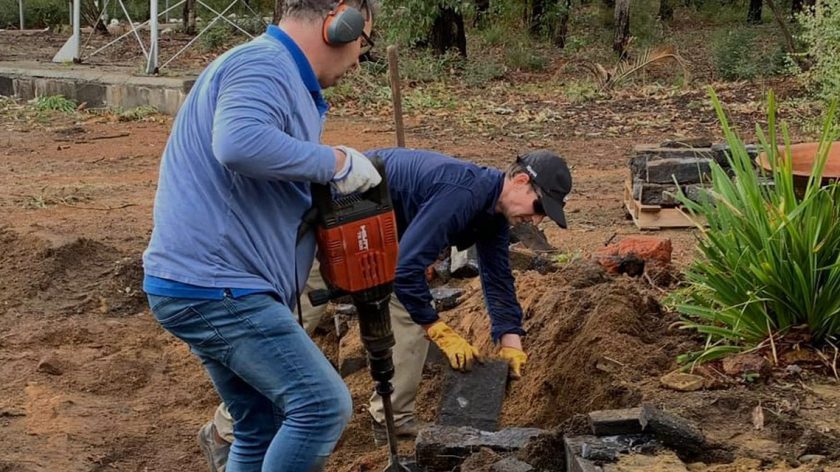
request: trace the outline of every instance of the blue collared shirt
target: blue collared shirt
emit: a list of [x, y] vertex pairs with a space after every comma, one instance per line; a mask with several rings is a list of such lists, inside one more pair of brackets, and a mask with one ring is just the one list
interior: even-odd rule
[[322, 89], [312, 68], [308, 60], [296, 42], [281, 29], [275, 25], [269, 25], [266, 31], [266, 35], [277, 40], [283, 44], [289, 52], [294, 60], [304, 84], [308, 89], [321, 116], [325, 115], [329, 109], [329, 105], [324, 98], [322, 93]]
[[367, 152], [369, 156], [375, 154], [383, 158], [396, 217], [400, 239], [399, 257], [394, 286], [396, 295], [417, 324], [429, 324], [438, 320], [426, 278], [426, 268], [435, 262], [441, 251], [455, 245], [463, 249], [475, 244], [479, 258], [480, 274], [487, 309], [491, 319], [491, 334], [495, 342], [506, 333], [526, 334], [522, 328], [522, 310], [517, 300], [509, 257], [509, 225], [505, 217], [495, 211], [504, 181], [504, 174], [498, 170], [479, 166], [431, 151], [395, 148]]
[[271, 292], [290, 306], [294, 306], [295, 287], [305, 281], [314, 258], [315, 242], [311, 233], [296, 245], [296, 233], [303, 214], [311, 205], [310, 182], [328, 183], [336, 168], [333, 149], [320, 143], [326, 106], [314, 72], [298, 46], [278, 28], [272, 27], [263, 35], [220, 56], [202, 72], [177, 115], [162, 158], [154, 211], [154, 227], [149, 245], [144, 254], [144, 290], [154, 295], [220, 299], [228, 288], [236, 296], [256, 292]]

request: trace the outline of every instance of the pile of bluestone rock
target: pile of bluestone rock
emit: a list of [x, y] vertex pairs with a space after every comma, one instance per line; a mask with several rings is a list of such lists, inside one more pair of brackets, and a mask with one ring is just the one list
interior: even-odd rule
[[[728, 172], [732, 172], [727, 157], [729, 150], [728, 144], [714, 144], [707, 140], [695, 139], [680, 141], [668, 141], [655, 145], [638, 145], [634, 147], [629, 163], [631, 174], [632, 198], [643, 205], [657, 205], [663, 207], [675, 207], [679, 205], [676, 195], [682, 190], [688, 198], [697, 201], [704, 197], [706, 189], [711, 186], [711, 163], [715, 162]], [[758, 148], [754, 145], [746, 145], [747, 152], [754, 159], [758, 153]]]

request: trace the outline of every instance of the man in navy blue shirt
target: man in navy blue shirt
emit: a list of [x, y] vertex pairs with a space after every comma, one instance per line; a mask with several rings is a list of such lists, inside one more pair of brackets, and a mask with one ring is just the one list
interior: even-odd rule
[[384, 158], [390, 192], [394, 203], [400, 239], [399, 259], [394, 287], [396, 296], [416, 323], [424, 328], [428, 336], [447, 356], [453, 368], [468, 371], [476, 355], [475, 350], [440, 320], [432, 305], [432, 299], [424, 273], [444, 248], [454, 246], [463, 249], [475, 244], [478, 254], [481, 280], [491, 324], [491, 337], [502, 346], [500, 355], [511, 363], [513, 375], [518, 377], [525, 360], [520, 344], [522, 312], [516, 297], [509, 259], [509, 225], [527, 222], [539, 224], [546, 215], [565, 229], [566, 223], [563, 208], [572, 184], [571, 175], [564, 159], [548, 151], [535, 151], [520, 157], [504, 172], [490, 168], [482, 167], [433, 152], [402, 149], [385, 149], [370, 153]]
[[[481, 280], [491, 324], [491, 337], [500, 345], [499, 356], [509, 363], [512, 378], [520, 377], [527, 358], [522, 346], [522, 311], [516, 297], [509, 258], [509, 225], [525, 222], [538, 224], [547, 216], [565, 229], [566, 225], [564, 210], [565, 200], [572, 187], [571, 173], [564, 159], [549, 151], [535, 151], [519, 157], [504, 171], [480, 166], [431, 151], [399, 148], [391, 148], [365, 152], [369, 156], [378, 156], [383, 159], [398, 226], [400, 250], [391, 308], [392, 325], [396, 341], [393, 351], [395, 370], [392, 401], [398, 436], [413, 436], [421, 426], [414, 418], [415, 400], [430, 339], [445, 353], [453, 369], [468, 370], [479, 355], [474, 347], [441, 320], [433, 307], [425, 272], [443, 250], [451, 246], [466, 248], [475, 244], [478, 254]], [[375, 438], [384, 442], [381, 425], [384, 419], [380, 397], [373, 394], [369, 410], [374, 422]], [[303, 312], [304, 325], [311, 333], [325, 311], [305, 305]], [[230, 434], [231, 426], [225, 419], [224, 408], [220, 408], [214, 421], [217, 429], [225, 436]], [[319, 275], [314, 269], [307, 285], [310, 289], [324, 287]]]

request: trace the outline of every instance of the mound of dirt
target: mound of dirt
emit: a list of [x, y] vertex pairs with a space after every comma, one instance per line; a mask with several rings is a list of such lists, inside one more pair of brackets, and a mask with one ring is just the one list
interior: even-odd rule
[[46, 235], [22, 235], [10, 230], [0, 230], [0, 280], [4, 287], [0, 300], [4, 306], [9, 308], [20, 307], [21, 311], [54, 314], [77, 314], [94, 310], [110, 315], [134, 314], [145, 309], [145, 299], [142, 292], [142, 264], [139, 255], [127, 258], [115, 248], [97, 241], [84, 238], [63, 238]]
[[[675, 356], [686, 350], [687, 336], [669, 331], [668, 326], [675, 320], [662, 312], [657, 301], [647, 292], [648, 288], [636, 279], [607, 276], [601, 267], [587, 261], [580, 261], [556, 272], [543, 275], [532, 271], [520, 273], [517, 277], [517, 291], [524, 313], [524, 327], [528, 333], [524, 342], [529, 358], [522, 380], [511, 384], [502, 414], [502, 425], [519, 426], [555, 427], [575, 414], [599, 409], [620, 408], [638, 405], [643, 394], [634, 384], [643, 378], [654, 378], [676, 367]], [[489, 334], [490, 327], [481, 292], [476, 290], [464, 305], [447, 317], [458, 331], [473, 341], [483, 353], [496, 353]]]

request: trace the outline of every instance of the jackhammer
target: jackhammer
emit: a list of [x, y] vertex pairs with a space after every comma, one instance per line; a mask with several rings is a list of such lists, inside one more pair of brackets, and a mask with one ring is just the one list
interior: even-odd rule
[[320, 269], [329, 288], [310, 292], [309, 299], [313, 306], [322, 305], [331, 300], [349, 295], [357, 310], [361, 339], [366, 350], [371, 375], [375, 383], [375, 391], [382, 398], [389, 451], [389, 464], [384, 472], [409, 472], [408, 468], [399, 461], [391, 397], [394, 389], [391, 383], [394, 373], [392, 348], [395, 344], [390, 317], [389, 305], [397, 263], [398, 245], [397, 225], [387, 184], [383, 161], [374, 157], [372, 161], [382, 178], [381, 184], [364, 193], [333, 198], [329, 186], [313, 184], [312, 191], [314, 216]]

